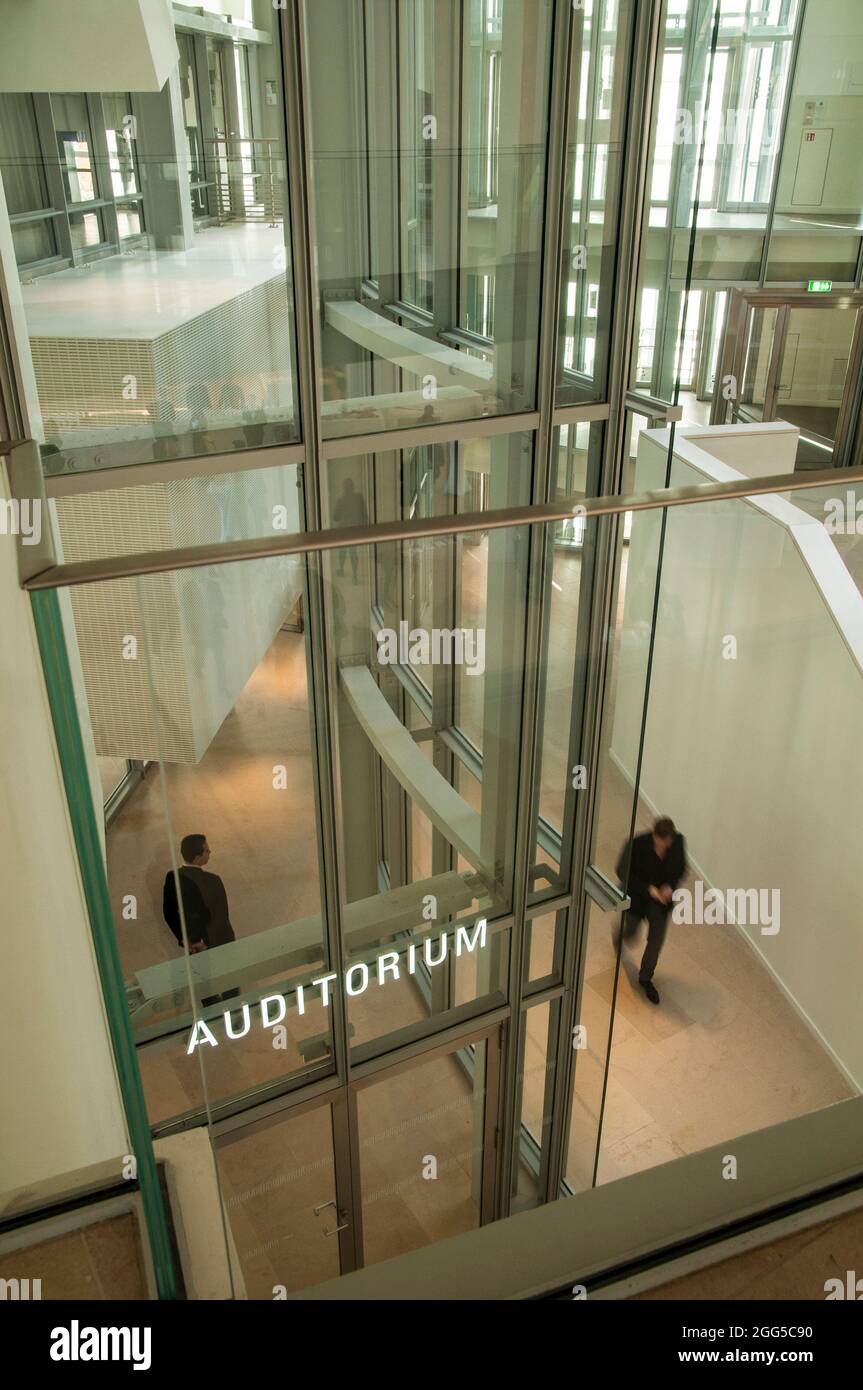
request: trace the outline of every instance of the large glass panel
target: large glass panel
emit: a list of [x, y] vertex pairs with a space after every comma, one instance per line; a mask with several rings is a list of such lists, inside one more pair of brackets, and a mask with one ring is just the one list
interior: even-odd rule
[[566, 218], [563, 247], [564, 265], [561, 338], [556, 399], [558, 405], [605, 398], [608, 368], [609, 328], [615, 268], [624, 127], [631, 50], [630, 31], [634, 10], [630, 0], [594, 0], [586, 6], [573, 6], [573, 56], [569, 85], [570, 127], [565, 194]]
[[[603, 1058], [590, 1059], [595, 1039], [602, 1045], [614, 999], [613, 1035], [605, 1082], [597, 1181], [607, 1181], [854, 1096], [861, 1063], [858, 997], [863, 964], [853, 908], [861, 760], [855, 735], [863, 710], [863, 594], [859, 544], [863, 506], [859, 487], [835, 487], [669, 509], [664, 525], [658, 607], [643, 744], [641, 721], [621, 677], [609, 754], [635, 790], [633, 843], [624, 835], [618, 869], [633, 904], [622, 944], [615, 942], [616, 919], [591, 909], [582, 1013], [587, 1029], [586, 1052], [578, 1050], [568, 1178], [587, 1182]], [[655, 585], [656, 563], [633, 531], [626, 598]], [[672, 818], [682, 857], [665, 865], [657, 814]], [[748, 431], [732, 438], [741, 454], [769, 436]], [[844, 749], [841, 758], [824, 755], [824, 710], [830, 709], [830, 747]], [[694, 468], [699, 435], [678, 446]], [[735, 462], [730, 442], [722, 453], [726, 466]], [[595, 1003], [599, 1034], [587, 1015]]]
[[324, 434], [329, 436], [529, 410], [536, 400], [537, 346], [548, 111], [552, 4], [545, 0], [392, 0], [360, 7], [352, 0], [321, 0], [307, 9], [317, 266], [320, 284]]
[[835, 442], [840, 411], [845, 391], [851, 351], [859, 310], [854, 307], [846, 309], [789, 309], [777, 384], [776, 413], [778, 417], [798, 426], [810, 441], [826, 446], [816, 457], [816, 467], [830, 467], [829, 447]]
[[139, 193], [141, 189], [137, 162], [136, 131], [135, 122], [130, 118], [131, 102], [128, 95], [118, 94], [104, 94], [103, 101], [109, 157], [109, 169], [113, 194], [117, 197]]
[[[627, 526], [624, 518], [616, 519], [617, 575], [605, 674], [600, 763], [595, 772], [597, 799], [594, 817], [594, 836], [591, 857], [594, 868], [612, 884], [616, 884], [621, 848], [627, 841], [632, 823], [634, 790], [637, 784], [640, 735], [644, 713], [653, 626], [657, 575], [661, 551], [663, 514], [658, 510], [634, 511]], [[665, 486], [667, 461], [667, 433], [659, 429], [640, 432], [636, 484], [645, 489]], [[620, 751], [625, 744], [627, 755], [624, 759]], [[613, 525], [611, 518], [601, 524]]]
[[[67, 562], [101, 559], [107, 557], [296, 534], [303, 529], [303, 510], [298, 466], [293, 464], [151, 483], [129, 488], [114, 487], [51, 498], [49, 509], [57, 555]], [[67, 457], [57, 447], [53, 441], [42, 448], [45, 476], [62, 474]]]
[[295, 557], [202, 568], [75, 588], [68, 597], [68, 620], [94, 758], [146, 759], [147, 771], [107, 827], [106, 870], [127, 997], [151, 1119], [155, 1123], [331, 1064], [331, 1011], [314, 982], [325, 968], [316, 825], [316, 766], [312, 739], [304, 636], [288, 623], [303, 592], [303, 569]]
[[546, 981], [559, 975], [564, 935], [566, 929], [567, 909], [535, 915], [527, 920], [525, 926], [527, 945], [525, 953], [525, 983]]
[[[428, 1032], [433, 1017], [439, 1027], [450, 1010], [473, 1012], [505, 999], [509, 935], [493, 925], [511, 906], [525, 615], [526, 537], [519, 527], [487, 533], [477, 563], [484, 579], [469, 610], [457, 606], [458, 566], [472, 534], [330, 552], [322, 557], [337, 731], [339, 834], [344, 879], [343, 930], [357, 989], [350, 990], [349, 1011], [355, 1046], [403, 1032]], [[472, 690], [471, 681], [479, 687], [466, 704], [475, 745], [455, 723], [459, 689]], [[376, 606], [368, 587], [374, 574], [392, 601]]]
[[551, 1129], [555, 1069], [555, 1048], [559, 1009], [556, 1002], [534, 1005], [523, 1012], [522, 1053], [519, 1070], [519, 1087], [516, 1112], [517, 1156], [513, 1171], [512, 1213], [541, 1204], [545, 1198], [548, 1158], [548, 1143]]
[[42, 160], [36, 109], [32, 95], [20, 93], [0, 93], [0, 170], [13, 239], [16, 262], [22, 268], [57, 255], [57, 244], [52, 207], [52, 195], [49, 191]]
[[[541, 733], [538, 776], [539, 786], [535, 850], [535, 896], [568, 890], [575, 801], [587, 788], [582, 756], [583, 684], [586, 668], [584, 637], [587, 628], [597, 526], [575, 511], [572, 517], [548, 528], [550, 547], [546, 569], [549, 616], [545, 654], [541, 674]], [[554, 467], [557, 499], [596, 494], [604, 425], [586, 422], [562, 426], [554, 432]]]
[[[68, 472], [237, 451], [296, 440], [299, 433], [295, 394], [292, 288], [285, 220], [284, 98], [278, 8], [261, 5], [250, 40], [211, 44], [202, 32], [177, 32], [179, 61], [159, 91], [5, 95], [0, 102], [0, 171], [9, 208], [21, 287], [17, 343], [37, 440], [52, 444]], [[245, 50], [251, 42], [256, 52], [250, 66]]]
[[581, 980], [578, 1017], [573, 1037], [573, 1076], [569, 1134], [564, 1172], [565, 1181], [575, 1191], [581, 1191], [593, 1185], [596, 1153], [602, 1117], [603, 1090], [608, 1059], [611, 1024], [614, 1009], [615, 955], [609, 916], [586, 897], [584, 903], [584, 946], [580, 975]]
[[779, 311], [775, 308], [754, 308], [749, 317], [742, 379], [740, 385], [740, 404], [738, 411], [745, 419], [758, 420], [763, 418], [768, 386], [768, 380]]
[[52, 108], [67, 202], [71, 205], [95, 200], [100, 196], [93, 154], [89, 115], [86, 96], [79, 94], [57, 94], [52, 99]]
[[[324, 468], [323, 524], [338, 527], [359, 527], [418, 518], [480, 512], [527, 504], [531, 496], [534, 438], [530, 433], [516, 433], [426, 445], [368, 455], [329, 459]], [[395, 599], [378, 564], [377, 601], [385, 609]], [[469, 535], [465, 544], [480, 545], [484, 532]], [[577, 475], [581, 460], [577, 450], [573, 476]]]

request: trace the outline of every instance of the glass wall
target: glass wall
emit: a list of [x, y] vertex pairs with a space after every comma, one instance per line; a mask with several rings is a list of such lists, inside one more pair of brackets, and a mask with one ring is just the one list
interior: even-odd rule
[[[656, 618], [651, 637], [649, 686], [619, 674], [608, 750], [628, 799], [613, 847], [618, 863], [602, 864], [603, 840], [596, 839], [595, 861], [622, 880], [634, 907], [624, 918], [591, 908], [580, 1009], [586, 1037], [576, 1058], [567, 1180], [573, 1187], [612, 1180], [853, 1096], [860, 1041], [846, 982], [860, 973], [859, 941], [848, 904], [850, 866], [841, 831], [821, 838], [828, 804], [830, 824], [856, 834], [852, 804], [862, 765], [855, 751], [843, 763], [823, 758], [823, 710], [829, 704], [834, 735], [854, 724], [861, 691], [863, 615], [858, 486], [825, 488], [636, 514], [629, 550], [621, 639], [638, 628], [641, 585], [656, 589], [658, 533], [662, 533]], [[655, 860], [654, 826], [658, 814], [672, 818], [685, 854], [664, 871], [674, 893], [657, 915], [646, 890]], [[616, 789], [607, 781], [601, 795], [610, 813]]]
[[[550, 602], [533, 588], [523, 559], [557, 529], [508, 525], [489, 532], [486, 646], [465, 626], [460, 644], [421, 621], [389, 631], [350, 609], [363, 599], [360, 575], [399, 565], [430, 574], [431, 615], [465, 534], [363, 547], [355, 579], [349, 551], [239, 562], [75, 587], [62, 597], [98, 756], [125, 754], [149, 761], [142, 782], [107, 827], [107, 880], [145, 1096], [156, 1133], [193, 1123], [210, 1125], [244, 1279], [253, 1296], [268, 1297], [404, 1251], [549, 1199], [563, 1125], [562, 1190], [576, 1192], [852, 1096], [860, 1042], [852, 983], [861, 969], [851, 914], [855, 791], [861, 769], [847, 755], [863, 670], [863, 610], [856, 488], [827, 488], [636, 512], [625, 535], [622, 513], [592, 518], [597, 554], [610, 545], [617, 559], [602, 709], [574, 823], [589, 815], [589, 864], [575, 894], [525, 912], [522, 755], [527, 603]], [[437, 724], [460, 664], [466, 675], [484, 650], [479, 739], [465, 756], [457, 723]], [[664, 858], [657, 816], [674, 820], [662, 909], [652, 910], [642, 877]], [[507, 1120], [513, 1148], [505, 1203], [491, 1134]], [[820, 714], [828, 697], [844, 758], [824, 761]], [[847, 846], [814, 831], [844, 807]], [[311, 625], [285, 626], [300, 587]], [[515, 1086], [507, 1102], [502, 1063], [515, 1047]], [[662, 430], [643, 434], [665, 468]]]

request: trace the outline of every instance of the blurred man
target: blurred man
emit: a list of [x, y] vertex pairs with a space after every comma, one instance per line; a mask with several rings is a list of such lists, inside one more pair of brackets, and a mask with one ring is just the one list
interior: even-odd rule
[[648, 923], [647, 941], [639, 969], [639, 983], [652, 1004], [659, 1005], [660, 997], [652, 981], [661, 950], [664, 943], [673, 892], [686, 872], [685, 840], [669, 817], [659, 817], [651, 830], [637, 836], [632, 841], [627, 878], [624, 884], [628, 845], [624, 845], [615, 870], [632, 904], [623, 915], [620, 928], [614, 938], [616, 950], [622, 932], [624, 940], [628, 942], [634, 938], [642, 920], [646, 918]]
[[[342, 492], [333, 507], [333, 522], [338, 527], [359, 527], [368, 525], [368, 515], [364, 498], [356, 491], [353, 479], [347, 476], [342, 483]], [[346, 554], [350, 559], [353, 581], [356, 582], [358, 569], [358, 553], [355, 547], [343, 548], [338, 549], [338, 575], [343, 577]]]
[[[205, 834], [190, 834], [183, 838], [180, 848], [183, 863], [178, 873], [189, 952], [193, 954], [236, 940], [230, 920], [226, 890], [220, 877], [205, 870], [211, 854]], [[169, 869], [163, 887], [163, 917], [182, 948], [184, 944], [174, 871]], [[236, 989], [223, 994], [202, 999], [205, 1006], [236, 995], [240, 991]]]

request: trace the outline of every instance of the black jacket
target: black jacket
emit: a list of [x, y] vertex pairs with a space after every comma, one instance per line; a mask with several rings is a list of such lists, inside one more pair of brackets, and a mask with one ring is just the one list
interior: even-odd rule
[[[202, 940], [208, 945], [207, 933], [210, 917], [203, 895], [191, 875], [186, 874], [181, 867], [179, 873], [183, 910], [188, 938], [190, 944], [196, 943]], [[163, 888], [163, 915], [166, 923], [179, 943], [183, 947], [183, 939], [174, 872], [168, 871]]]
[[674, 890], [686, 872], [687, 866], [684, 837], [677, 832], [663, 859], [658, 858], [654, 848], [652, 831], [648, 831], [633, 838], [629, 863], [628, 877], [624, 885], [624, 871], [626, 867], [628, 844], [623, 847], [616, 868], [616, 872], [626, 893], [631, 897], [631, 911], [643, 915], [654, 900], [648, 892], [649, 886], [661, 887], [666, 884]]

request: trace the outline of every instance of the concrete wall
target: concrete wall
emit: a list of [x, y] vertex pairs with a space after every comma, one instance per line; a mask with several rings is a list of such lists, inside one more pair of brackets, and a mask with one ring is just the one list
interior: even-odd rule
[[[863, 782], [863, 673], [859, 659], [863, 601], [833, 550], [838, 569], [825, 565], [827, 592], [836, 592], [852, 634], [846, 640], [788, 526], [753, 503], [732, 501], [669, 511], [641, 783], [641, 801], [654, 811], [671, 815], [687, 836], [695, 876], [720, 889], [753, 887], [780, 889], [780, 933], [765, 936], [758, 925], [727, 928], [741, 930], [853, 1084], [863, 1086], [863, 1044], [859, 1002], [863, 955], [859, 910], [860, 787]], [[634, 514], [611, 752], [625, 776], [635, 778], [660, 512]], [[642, 434], [635, 473], [637, 491], [661, 486], [666, 461], [665, 432]], [[740, 473], [764, 472], [756, 430], [739, 435], [739, 449], [750, 456]], [[706, 481], [705, 473], [679, 456], [673, 464], [672, 487]], [[822, 543], [826, 534], [817, 519], [780, 500], [761, 502], [786, 509]], [[737, 659], [723, 658], [723, 640], [730, 635], [737, 639]], [[726, 427], [717, 444], [727, 459], [735, 427]], [[677, 446], [695, 460], [697, 436]]]

